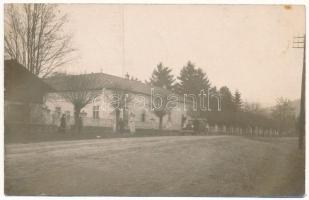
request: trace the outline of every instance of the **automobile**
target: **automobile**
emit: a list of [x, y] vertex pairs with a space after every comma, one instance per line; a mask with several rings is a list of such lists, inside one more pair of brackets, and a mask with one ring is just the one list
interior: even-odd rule
[[193, 134], [198, 133], [202, 133], [206, 134], [208, 133], [207, 120], [208, 119], [202, 118], [197, 118], [195, 119], [191, 119], [186, 121], [185, 125], [182, 130], [185, 133], [191, 133]]

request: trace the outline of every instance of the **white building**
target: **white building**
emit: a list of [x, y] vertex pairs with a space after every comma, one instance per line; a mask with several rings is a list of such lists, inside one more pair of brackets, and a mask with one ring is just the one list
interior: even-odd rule
[[[182, 128], [183, 119], [187, 114], [186, 110], [188, 110], [187, 105], [184, 106], [183, 99], [162, 88], [154, 87], [144, 83], [115, 76], [102, 73], [91, 73], [93, 74], [73, 75], [82, 78], [86, 76], [91, 77], [96, 80], [94, 84], [87, 86], [87, 89], [100, 92], [100, 95], [93, 101], [84, 107], [81, 112], [84, 126], [88, 126], [113, 127], [115, 123], [115, 112], [110, 102], [114, 88], [124, 90], [130, 96], [127, 105], [128, 109], [121, 113], [121, 116], [126, 120], [128, 120], [128, 115], [134, 116], [135, 125], [137, 129], [157, 129], [159, 126], [159, 118], [155, 115], [151, 109], [151, 99], [162, 93], [170, 95], [172, 97], [173, 101], [169, 104], [171, 108], [169, 113], [164, 116], [163, 121], [163, 129], [177, 130]], [[45, 105], [50, 111], [50, 117], [47, 123], [52, 124], [59, 125], [61, 115], [66, 113], [67, 119], [67, 124], [72, 125], [74, 122], [74, 108], [72, 103], [63, 98], [61, 94], [71, 91], [67, 84], [68, 76], [58, 76], [46, 79], [46, 83], [47, 83], [56, 90], [56, 92], [48, 93], [45, 98]]]

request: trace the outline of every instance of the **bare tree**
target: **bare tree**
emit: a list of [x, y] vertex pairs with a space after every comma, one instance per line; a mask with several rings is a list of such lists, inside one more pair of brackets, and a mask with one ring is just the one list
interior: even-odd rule
[[32, 73], [41, 77], [45, 77], [52, 73], [55, 69], [71, 60], [70, 56], [74, 50], [71, 46], [71, 36], [64, 34], [63, 28], [65, 23], [67, 22], [67, 16], [59, 14], [60, 12], [55, 4], [7, 4], [5, 7], [4, 46], [6, 57], [17, 60], [18, 62], [22, 64]]
[[94, 76], [88, 75], [72, 75], [65, 78], [67, 79], [66, 84], [67, 91], [66, 91], [60, 94], [65, 98], [65, 99], [73, 104], [74, 108], [74, 113], [75, 127], [77, 127], [78, 126], [79, 116], [82, 109], [91, 102], [102, 93], [102, 89], [94, 89], [97, 84], [97, 80]]
[[168, 107], [168, 101], [169, 103], [168, 95], [161, 92], [159, 98], [155, 98], [151, 100], [152, 108], [151, 108], [153, 112], [159, 119], [159, 130], [162, 130], [163, 128], [163, 120], [164, 116], [170, 113], [171, 109], [172, 108]]
[[271, 115], [272, 117], [275, 121], [280, 132], [283, 133], [288, 133], [292, 131], [295, 131], [296, 118], [295, 117], [295, 110], [293, 106], [291, 101], [282, 97], [277, 99], [277, 103], [276, 105], [272, 110]]

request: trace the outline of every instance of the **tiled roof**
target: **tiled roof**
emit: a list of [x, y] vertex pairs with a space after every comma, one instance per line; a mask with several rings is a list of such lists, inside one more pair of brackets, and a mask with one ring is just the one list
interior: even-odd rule
[[74, 76], [78, 76], [78, 78], [85, 79], [94, 80], [92, 84], [87, 84], [84, 89], [94, 90], [95, 89], [104, 89], [102, 88], [111, 89], [116, 88], [121, 89], [135, 93], [139, 93], [147, 95], [151, 95], [151, 88], [155, 88], [155, 92], [162, 92], [166, 94], [172, 93], [171, 92], [165, 89], [157, 87], [154, 87], [139, 81], [131, 80], [103, 73], [92, 73], [90, 74], [72, 75], [68, 75], [58, 76], [47, 78], [44, 81], [57, 91], [60, 92], [69, 91], [71, 90], [68, 84], [70, 77]]

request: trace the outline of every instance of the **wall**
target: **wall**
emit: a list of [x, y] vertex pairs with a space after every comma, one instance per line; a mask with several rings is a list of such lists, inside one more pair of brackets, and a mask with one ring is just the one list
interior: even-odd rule
[[[93, 126], [112, 127], [115, 121], [115, 113], [113, 109], [110, 104], [112, 90], [104, 90], [101, 95], [92, 102], [86, 106], [82, 109], [83, 117], [83, 122], [84, 126]], [[150, 109], [150, 96], [139, 94], [131, 94], [129, 99], [135, 99], [128, 102], [128, 112], [133, 112], [135, 116], [134, 119], [137, 128], [150, 129], [157, 129], [159, 126], [159, 120]], [[45, 96], [45, 104], [50, 111], [50, 115], [52, 116], [51, 124], [59, 125], [61, 115], [66, 112], [70, 114], [70, 117], [68, 117], [67, 124], [72, 126], [74, 123], [74, 108], [72, 104], [61, 97], [60, 93], [50, 93]], [[179, 103], [177, 108], [171, 110], [170, 118], [168, 115], [164, 116], [163, 121], [163, 128], [165, 129], [176, 130], [181, 129], [181, 116], [186, 113], [183, 109], [183, 103]], [[93, 119], [93, 106], [99, 106], [99, 119]], [[57, 106], [61, 108], [61, 113], [57, 113], [56, 110]], [[143, 122], [143, 114], [145, 119]]]

